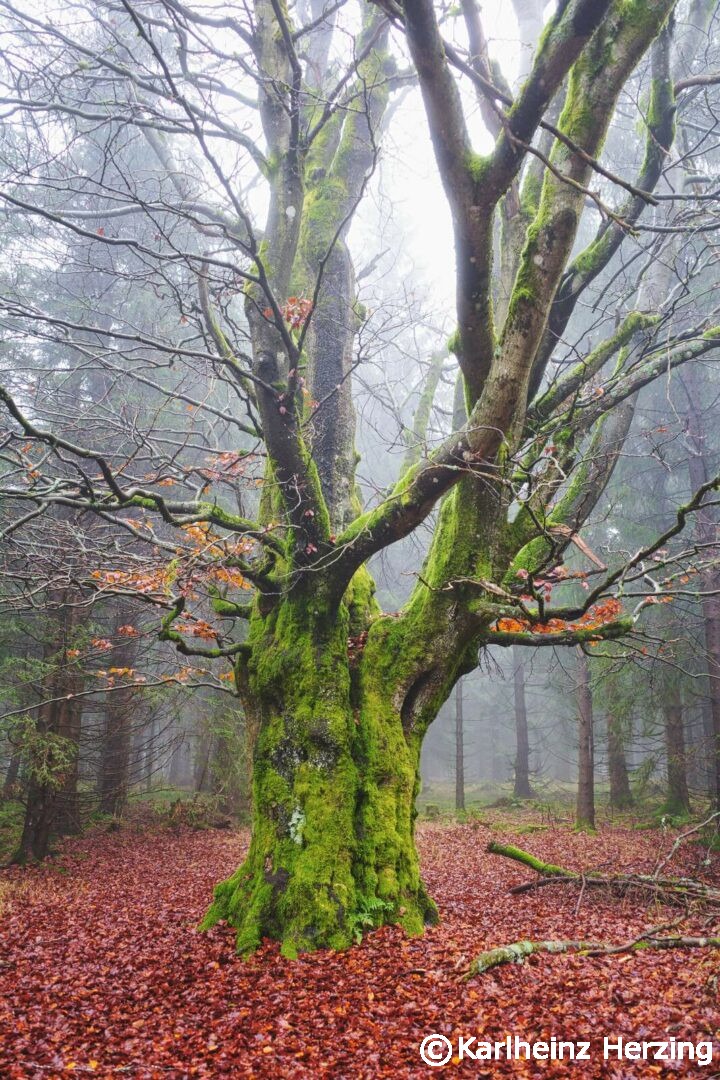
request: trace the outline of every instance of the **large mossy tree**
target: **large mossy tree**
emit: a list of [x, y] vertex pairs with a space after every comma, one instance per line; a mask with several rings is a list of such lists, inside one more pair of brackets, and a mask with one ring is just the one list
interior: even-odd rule
[[[562, 599], [563, 558], [611, 480], [642, 386], [715, 348], [720, 327], [679, 328], [628, 300], [610, 330], [569, 363], [555, 364], [583, 299], [647, 215], [672, 150], [678, 108], [675, 0], [562, 0], [543, 27], [540, 4], [518, 3], [522, 30], [537, 38], [525, 80], [514, 97], [488, 53], [477, 3], [463, 0], [455, 33], [467, 48], [445, 42], [431, 1], [352, 5], [257, 0], [246, 9], [158, 0], [153, 5], [124, 0], [96, 35], [0, 4], [19, 45], [5, 80], [18, 86], [17, 123], [3, 153], [3, 194], [10, 222], [31, 215], [35, 230], [60, 238], [67, 229], [111, 250], [117, 274], [143, 280], [180, 314], [179, 340], [157, 339], [126, 310], [73, 322], [14, 298], [6, 312], [26, 337], [62, 332], [64, 341], [122, 358], [124, 382], [134, 378], [226, 426], [249, 460], [262, 461], [262, 497], [235, 502], [192, 461], [192, 431], [171, 461], [155, 429], [136, 436], [168, 466], [152, 475], [86, 439], [59, 438], [35, 419], [21, 388], [0, 390], [9, 418], [9, 454], [41, 442], [47, 451], [30, 484], [3, 483], [20, 516], [59, 503], [116, 518], [173, 564], [173, 530], [206, 530], [186, 589], [175, 565], [156, 598], [168, 608], [161, 633], [184, 654], [232, 661], [237, 689], [254, 734], [253, 831], [248, 859], [217, 891], [204, 925], [224, 919], [236, 928], [239, 950], [252, 951], [264, 936], [280, 940], [287, 955], [323, 946], [346, 947], [367, 924], [399, 923], [415, 934], [438, 914], [422, 883], [413, 836], [420, 750], [425, 733], [454, 686], [487, 645], [585, 645], [630, 634], [643, 602], [623, 603], [624, 582], [638, 580], [653, 546]], [[393, 94], [416, 77], [453, 222], [457, 277], [457, 330], [449, 344], [458, 366], [461, 417], [442, 443], [423, 453], [425, 394], [403, 473], [386, 495], [364, 509], [355, 473], [354, 340], [363, 322], [346, 236], [377, 158]], [[104, 189], [101, 174], [78, 179], [57, 146], [94, 138], [111, 155], [113, 139], [128, 131], [154, 148], [160, 174]], [[428, 521], [433, 533], [410, 599], [396, 614], [380, 610], [368, 562]], [[647, 148], [638, 175], [619, 177], [599, 161], [621, 94], [634, 78], [637, 119]], [[192, 631], [200, 567], [217, 575], [205, 588], [218, 622], [217, 637]], [[486, 155], [473, 148], [465, 114], [478, 105], [495, 145]], [[693, 2], [691, 23], [703, 34], [715, 5]], [[710, 484], [681, 510], [664, 543], [707, 494]], [[580, 245], [582, 215], [595, 222], [603, 209], [596, 235]], [[193, 369], [191, 391], [174, 381], [171, 370]], [[85, 184], [108, 200], [87, 210]], [[257, 122], [237, 119], [257, 95]], [[229, 388], [226, 400], [213, 399], [216, 378]], [[152, 380], [138, 360], [157, 360]], [[38, 130], [57, 151], [48, 160]], [[102, 4], [87, 9], [102, 21]]]

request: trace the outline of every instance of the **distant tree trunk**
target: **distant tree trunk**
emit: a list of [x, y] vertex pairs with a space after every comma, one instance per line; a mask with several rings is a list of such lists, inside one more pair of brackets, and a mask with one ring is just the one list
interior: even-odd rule
[[194, 787], [196, 792], [200, 792], [208, 790], [210, 786], [210, 762], [212, 751], [213, 738], [208, 732], [204, 731], [198, 737], [198, 742], [195, 760], [194, 781]]
[[129, 764], [133, 705], [136, 695], [131, 688], [124, 688], [108, 696], [105, 711], [105, 721], [99, 782], [100, 794], [100, 808], [103, 813], [121, 816], [125, 808], [129, 786]]
[[[702, 612], [704, 627], [706, 668], [708, 679], [708, 691], [710, 750], [708, 766], [709, 790], [715, 809], [720, 809], [720, 595], [720, 574], [711, 568], [703, 576]], [[690, 365], [682, 380], [685, 387], [688, 401], [688, 439], [692, 452], [688, 460], [688, 474], [691, 485], [699, 487], [710, 479], [707, 456], [708, 452], [706, 424], [700, 405], [706, 398], [706, 389], [701, 380], [701, 374]], [[704, 508], [695, 515], [695, 538], [704, 549], [718, 542], [718, 527], [712, 508]]]
[[[57, 810], [55, 828], [59, 834], [77, 834], [82, 828], [80, 801], [78, 789], [79, 751], [74, 757], [65, 772], [63, 784], [57, 793]], [[82, 728], [82, 698], [75, 697], [66, 702], [59, 712], [58, 734], [67, 739], [79, 748]], [[74, 672], [69, 678], [75, 693], [82, 688], [83, 680]]]
[[663, 705], [665, 744], [667, 763], [667, 776], [668, 792], [666, 806], [670, 813], [688, 813], [690, 809], [690, 801], [687, 780], [687, 773], [683, 710], [680, 689], [673, 680], [666, 689]]
[[219, 796], [219, 804], [222, 812], [229, 815], [245, 812], [250, 808], [248, 764], [244, 754], [239, 755], [236, 741], [228, 737], [224, 731], [217, 735], [212, 765], [212, 792]]
[[[716, 595], [704, 596], [702, 605], [705, 631], [706, 652], [709, 680], [709, 709], [711, 720], [710, 792], [715, 808], [720, 810], [720, 597]], [[720, 589], [720, 574], [713, 573], [707, 587], [713, 592]]]
[[610, 793], [610, 806], [619, 810], [626, 809], [632, 805], [633, 799], [630, 788], [628, 772], [625, 754], [624, 735], [622, 722], [615, 712], [610, 711], [607, 715], [607, 732], [608, 762]]
[[2, 799], [9, 799], [13, 797], [15, 793], [19, 775], [20, 760], [20, 756], [17, 752], [13, 751], [8, 766], [3, 784], [2, 795]]
[[500, 762], [500, 756], [498, 744], [498, 730], [497, 717], [493, 714], [489, 719], [489, 734], [491, 769], [491, 780], [494, 782], [502, 782], [503, 778]]
[[592, 694], [588, 661], [582, 650], [578, 647], [578, 705], [579, 725], [578, 784], [576, 814], [577, 827], [595, 828], [594, 773], [594, 742]]
[[[71, 742], [78, 746], [82, 711], [82, 699], [75, 696], [83, 686], [74, 659], [68, 655], [78, 624], [78, 597], [75, 591], [66, 590], [52, 594], [54, 628], [44, 646], [44, 661], [50, 667], [42, 683], [43, 702], [37, 712], [34, 743], [30, 753], [24, 825], [20, 845], [12, 861], [21, 862], [44, 859], [48, 852], [51, 835], [56, 832], [70, 832], [79, 829], [79, 812], [77, 790], [77, 754], [68, 758], [67, 750]], [[64, 765], [60, 766], [56, 757], [58, 747], [62, 747]], [[60, 745], [58, 736], [69, 741]]]
[[713, 711], [708, 697], [701, 704], [702, 726], [702, 741], [701, 756], [704, 767], [703, 786], [713, 802], [716, 794], [716, 754], [714, 753], [715, 741]]
[[144, 760], [145, 788], [146, 792], [150, 792], [153, 786], [155, 769], [155, 753], [156, 723], [153, 718], [148, 725], [146, 735], [146, 740], [144, 750]]
[[464, 732], [463, 693], [462, 680], [458, 680], [455, 690], [455, 703], [456, 707], [455, 724], [456, 757], [455, 762], [455, 809], [465, 811], [464, 746]]
[[[128, 797], [131, 739], [134, 706], [137, 700], [137, 692], [131, 685], [114, 690], [106, 696], [105, 719], [99, 780], [100, 808], [103, 813], [119, 817], [124, 811]], [[129, 636], [124, 638], [122, 646], [116, 650], [116, 666], [133, 669], [137, 659], [137, 638]], [[114, 608], [113, 621], [113, 633], [116, 637], [120, 628], [130, 623], [134, 613], [130, 605], [119, 600]]]
[[173, 748], [170, 760], [169, 776], [168, 781], [171, 787], [184, 787], [188, 785], [189, 779], [188, 752], [188, 735], [183, 725], [179, 731], [175, 731], [173, 735]]
[[525, 691], [525, 681], [524, 666], [521, 649], [515, 646], [513, 653], [514, 674], [513, 672], [514, 692], [515, 722], [516, 743], [514, 795], [519, 798], [529, 798], [534, 794], [530, 784], [529, 775], [529, 740]]

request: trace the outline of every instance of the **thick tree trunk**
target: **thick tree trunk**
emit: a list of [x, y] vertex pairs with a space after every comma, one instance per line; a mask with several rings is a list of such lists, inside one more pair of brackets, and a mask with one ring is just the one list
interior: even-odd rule
[[667, 777], [668, 791], [666, 805], [668, 812], [675, 814], [690, 813], [690, 802], [687, 779], [684, 721], [682, 703], [679, 687], [672, 681], [666, 691], [663, 705], [665, 744], [667, 763]]
[[595, 828], [594, 773], [594, 739], [592, 694], [588, 661], [582, 650], [578, 648], [578, 686], [577, 691], [579, 724], [578, 775], [578, 785], [576, 811], [576, 823], [579, 828]]
[[465, 786], [464, 763], [464, 721], [462, 680], [458, 680], [455, 691], [455, 702], [456, 706], [455, 719], [455, 747], [456, 751], [455, 764], [455, 809], [461, 811], [465, 811]]
[[632, 805], [633, 799], [630, 787], [625, 753], [623, 723], [615, 712], [611, 711], [607, 715], [607, 731], [608, 765], [610, 792], [610, 806], [615, 809], [620, 810], [626, 809]]
[[524, 665], [522, 655], [522, 650], [516, 646], [513, 650], [513, 672], [516, 748], [515, 767], [514, 796], [518, 798], [528, 798], [533, 796], [529, 775], [529, 738], [526, 706]]
[[285, 956], [322, 946], [347, 947], [371, 926], [393, 921], [416, 933], [437, 915], [421, 881], [413, 836], [421, 735], [402, 721], [401, 703], [392, 699], [395, 669], [406, 658], [384, 648], [382, 634], [349, 652], [347, 612], [336, 613], [308, 583], [306, 596], [297, 588], [276, 612], [250, 630], [256, 635], [249, 663], [238, 671], [248, 718], [254, 730], [253, 833], [247, 860], [232, 877], [218, 886], [204, 926], [224, 918], [237, 929], [238, 951], [253, 951], [265, 935], [282, 941]]

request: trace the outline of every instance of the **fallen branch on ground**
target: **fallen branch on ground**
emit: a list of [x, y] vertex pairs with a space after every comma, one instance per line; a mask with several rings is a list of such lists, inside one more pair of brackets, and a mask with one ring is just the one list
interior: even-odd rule
[[510, 894], [517, 895], [550, 885], [569, 884], [583, 888], [605, 888], [621, 895], [635, 891], [645, 894], [650, 899], [660, 903], [685, 906], [694, 903], [707, 907], [720, 908], [720, 890], [703, 882], [688, 878], [671, 878], [631, 873], [606, 875], [598, 872], [577, 873], [556, 865], [544, 862], [530, 853], [511, 845], [500, 844], [493, 841], [488, 844], [487, 851], [513, 860], [529, 867], [539, 875], [537, 879], [512, 888]]
[[592, 957], [652, 949], [689, 948], [720, 948], [720, 937], [693, 937], [676, 935], [665, 937], [653, 937], [650, 931], [631, 941], [620, 944], [613, 944], [566, 940], [532, 941], [520, 941], [483, 952], [473, 960], [466, 977], [470, 978], [487, 972], [496, 967], [509, 963], [523, 963], [526, 957], [541, 952], [554, 954], [563, 953], [577, 953], [584, 956]]

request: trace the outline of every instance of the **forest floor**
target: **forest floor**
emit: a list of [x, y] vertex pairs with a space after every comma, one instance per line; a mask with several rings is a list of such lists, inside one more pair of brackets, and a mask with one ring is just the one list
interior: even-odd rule
[[[509, 888], [532, 877], [530, 870], [484, 851], [489, 839], [514, 842], [547, 859], [576, 868], [652, 870], [660, 852], [669, 850], [675, 834], [611, 826], [592, 836], [555, 826], [529, 832], [527, 822], [494, 812], [483, 823], [422, 823], [418, 830], [424, 877], [439, 906], [443, 922], [419, 939], [407, 939], [396, 928], [381, 929], [344, 954], [322, 952], [286, 962], [271, 943], [247, 962], [236, 958], [232, 932], [221, 926], [204, 935], [195, 930], [216, 881], [235, 869], [246, 848], [248, 833], [136, 828], [95, 832], [63, 844], [61, 852], [40, 868], [11, 868], [0, 876], [0, 1078], [58, 1078], [76, 1074], [130, 1078], [267, 1077], [411, 1078], [434, 1075], [420, 1058], [419, 1045], [430, 1033], [492, 1041], [516, 1035], [525, 1040], [591, 1040], [590, 1061], [565, 1062], [457, 1060], [457, 1053], [444, 1070], [477, 1077], [506, 1076], [642, 1077], [720, 1075], [720, 958], [715, 950], [644, 952], [593, 958], [566, 955], [533, 957], [522, 966], [507, 966], [465, 983], [461, 978], [478, 951], [520, 939], [575, 938], [620, 942], [672, 917], [667, 910], [649, 910], [635, 900], [608, 897], [563, 886], [511, 897]], [[712, 1064], [603, 1060], [603, 1036], [636, 1040], [666, 1039], [715, 1040]], [[702, 847], [687, 843], [675, 872], [720, 878], [720, 858], [709, 872]], [[698, 918], [685, 924], [686, 933], [703, 932]]]

